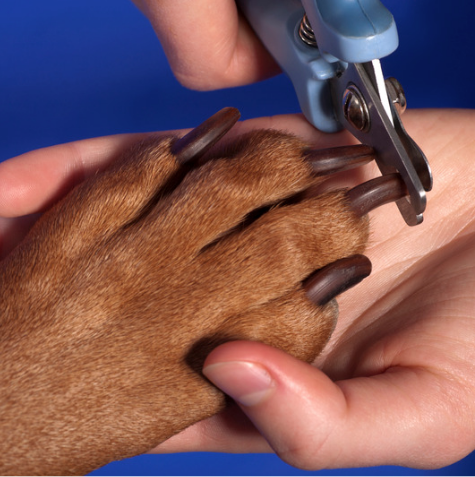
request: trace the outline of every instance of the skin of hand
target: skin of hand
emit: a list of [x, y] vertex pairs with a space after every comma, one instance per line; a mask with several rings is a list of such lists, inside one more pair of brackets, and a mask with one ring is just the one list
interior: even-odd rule
[[271, 76], [279, 72], [279, 68], [255, 35], [246, 20], [239, 14], [234, 0], [201, 0], [197, 1], [181, 0], [132, 0], [149, 19], [161, 43], [174, 74], [181, 84], [189, 88], [199, 90], [211, 90], [248, 84]]
[[[213, 451], [238, 452], [275, 452], [285, 461], [300, 468], [311, 469], [391, 464], [427, 468], [435, 468], [453, 463], [474, 450], [475, 327], [474, 323], [475, 287], [475, 212], [472, 200], [475, 172], [471, 159], [475, 153], [475, 111], [407, 111], [404, 121], [409, 133], [427, 155], [434, 172], [435, 186], [430, 194], [424, 224], [409, 229], [393, 203], [371, 213], [372, 236], [367, 254], [373, 264], [373, 274], [362, 283], [339, 298], [340, 319], [330, 342], [313, 367], [260, 343], [232, 342], [216, 348], [206, 360], [204, 371], [207, 377], [232, 397], [238, 403], [221, 414], [193, 426], [158, 447], [155, 452]], [[80, 181], [111, 163], [127, 147], [143, 135], [122, 135], [76, 142], [31, 152], [0, 164], [0, 256], [4, 257], [19, 242], [38, 215]], [[323, 148], [351, 143], [352, 139], [345, 133], [326, 135], [315, 130], [300, 116], [282, 116], [238, 123], [230, 135], [254, 128], [274, 128], [292, 132]], [[375, 165], [330, 179], [329, 186], [353, 186], [379, 174]]]

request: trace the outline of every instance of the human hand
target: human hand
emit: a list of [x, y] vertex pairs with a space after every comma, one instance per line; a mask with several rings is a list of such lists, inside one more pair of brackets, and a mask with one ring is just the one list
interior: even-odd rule
[[177, 0], [165, 2], [156, 0], [132, 0], [149, 19], [161, 43], [175, 76], [184, 86], [199, 90], [209, 90], [244, 85], [269, 77], [279, 72], [278, 66], [255, 35], [246, 20], [239, 14], [234, 0], [201, 0], [197, 3], [186, 0]]
[[[416, 228], [407, 228], [394, 205], [379, 209], [371, 213], [372, 235], [367, 253], [373, 264], [373, 274], [361, 284], [339, 298], [340, 318], [330, 343], [312, 367], [278, 351], [257, 343], [235, 342], [222, 345], [211, 353], [205, 364], [205, 374], [238, 402], [247, 419], [237, 407], [191, 427], [158, 447], [155, 452], [212, 451], [247, 452], [276, 452], [282, 459], [295, 466], [308, 469], [353, 467], [394, 464], [413, 467], [432, 468], [449, 465], [474, 450], [475, 434], [474, 426], [475, 330], [475, 257], [474, 238], [475, 224], [472, 200], [475, 171], [471, 159], [475, 153], [473, 137], [475, 115], [473, 111], [426, 111], [407, 111], [403, 119], [408, 131], [428, 157], [434, 172], [435, 186], [429, 197], [424, 223]], [[253, 370], [264, 370], [268, 375], [267, 386], [252, 388]], [[289, 122], [287, 126], [308, 139], [312, 132], [301, 123]], [[376, 173], [374, 167], [367, 166], [363, 180]], [[344, 140], [341, 135], [321, 137]]]

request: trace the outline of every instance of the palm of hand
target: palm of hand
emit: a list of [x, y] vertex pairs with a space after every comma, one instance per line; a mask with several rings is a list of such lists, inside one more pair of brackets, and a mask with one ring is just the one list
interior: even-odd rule
[[[474, 218], [470, 202], [472, 169], [469, 160], [474, 148], [470, 140], [456, 142], [456, 133], [463, 137], [463, 121], [454, 123], [452, 127], [435, 115], [430, 116], [434, 123], [427, 138], [420, 141], [434, 165], [436, 185], [433, 192], [429, 194], [429, 204], [424, 224], [416, 228], [408, 228], [388, 210], [375, 210], [372, 219], [372, 244], [367, 252], [373, 263], [373, 275], [357, 289], [340, 298], [341, 315], [345, 318], [326, 353], [320, 359], [320, 363], [332, 376], [345, 378], [356, 375], [374, 375], [394, 366], [429, 367], [435, 372], [444, 370], [444, 356], [466, 360], [470, 358], [468, 345], [474, 338], [470, 323], [475, 297], [472, 292], [475, 277], [473, 273], [475, 254], [473, 247]], [[467, 132], [469, 132], [471, 114], [467, 113]], [[438, 129], [445, 129], [443, 136]]]
[[[392, 428], [395, 438], [388, 462], [402, 462], [406, 465], [429, 466], [454, 462], [473, 449], [473, 433], [467, 432], [473, 411], [468, 404], [473, 401], [474, 352], [475, 330], [473, 323], [475, 273], [474, 222], [473, 206], [470, 200], [474, 173], [470, 159], [475, 152], [474, 142], [471, 136], [475, 117], [471, 112], [437, 114], [427, 111], [411, 121], [409, 127], [427, 155], [434, 169], [435, 188], [428, 198], [428, 207], [423, 225], [409, 229], [400, 218], [395, 219], [395, 210], [376, 210], [372, 217], [372, 244], [367, 252], [373, 263], [373, 274], [361, 285], [340, 298], [340, 324], [328, 347], [317, 363], [333, 380], [374, 377], [373, 395], [367, 397], [372, 411], [371, 425], [375, 437]], [[425, 437], [425, 459], [418, 455], [408, 460], [402, 457], [413, 454], [420, 445], [421, 431]], [[346, 398], [362, 399], [352, 388]], [[401, 434], [393, 430], [399, 427], [407, 429]], [[387, 416], [389, 422], [381, 423], [381, 416]], [[347, 385], [344, 381], [340, 383], [345, 392]], [[427, 423], [422, 430], [421, 422]]]

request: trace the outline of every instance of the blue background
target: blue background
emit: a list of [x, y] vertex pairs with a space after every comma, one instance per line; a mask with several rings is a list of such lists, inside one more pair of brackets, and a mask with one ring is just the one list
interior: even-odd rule
[[[160, 130], [194, 126], [222, 107], [231, 105], [239, 108], [245, 118], [299, 111], [290, 82], [283, 75], [255, 85], [215, 92], [199, 93], [184, 89], [174, 79], [160, 45], [147, 21], [128, 0], [1, 0], [0, 9], [0, 160], [37, 148], [79, 139], [118, 133]], [[395, 75], [405, 87], [410, 107], [456, 107], [475, 108], [475, 63], [474, 59], [475, 33], [474, 29], [475, 7], [473, 0], [384, 0], [385, 4], [395, 15], [401, 39], [399, 50], [383, 61], [385, 75]], [[187, 454], [164, 456], [142, 456], [106, 466], [93, 474], [100, 475], [181, 475], [185, 474], [206, 475], [316, 475], [291, 468], [272, 455]], [[325, 471], [324, 474], [343, 475], [396, 475], [404, 473], [415, 475], [471, 475], [475, 469], [475, 454], [454, 465], [436, 472], [390, 467], [344, 471]]]

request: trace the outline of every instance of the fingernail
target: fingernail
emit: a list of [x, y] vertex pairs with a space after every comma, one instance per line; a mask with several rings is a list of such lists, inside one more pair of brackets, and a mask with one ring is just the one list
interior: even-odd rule
[[275, 383], [270, 374], [261, 366], [255, 363], [250, 362], [232, 361], [208, 365], [203, 370], [203, 374], [220, 389], [239, 403], [245, 406], [254, 406], [263, 402], [271, 395], [275, 388]]

